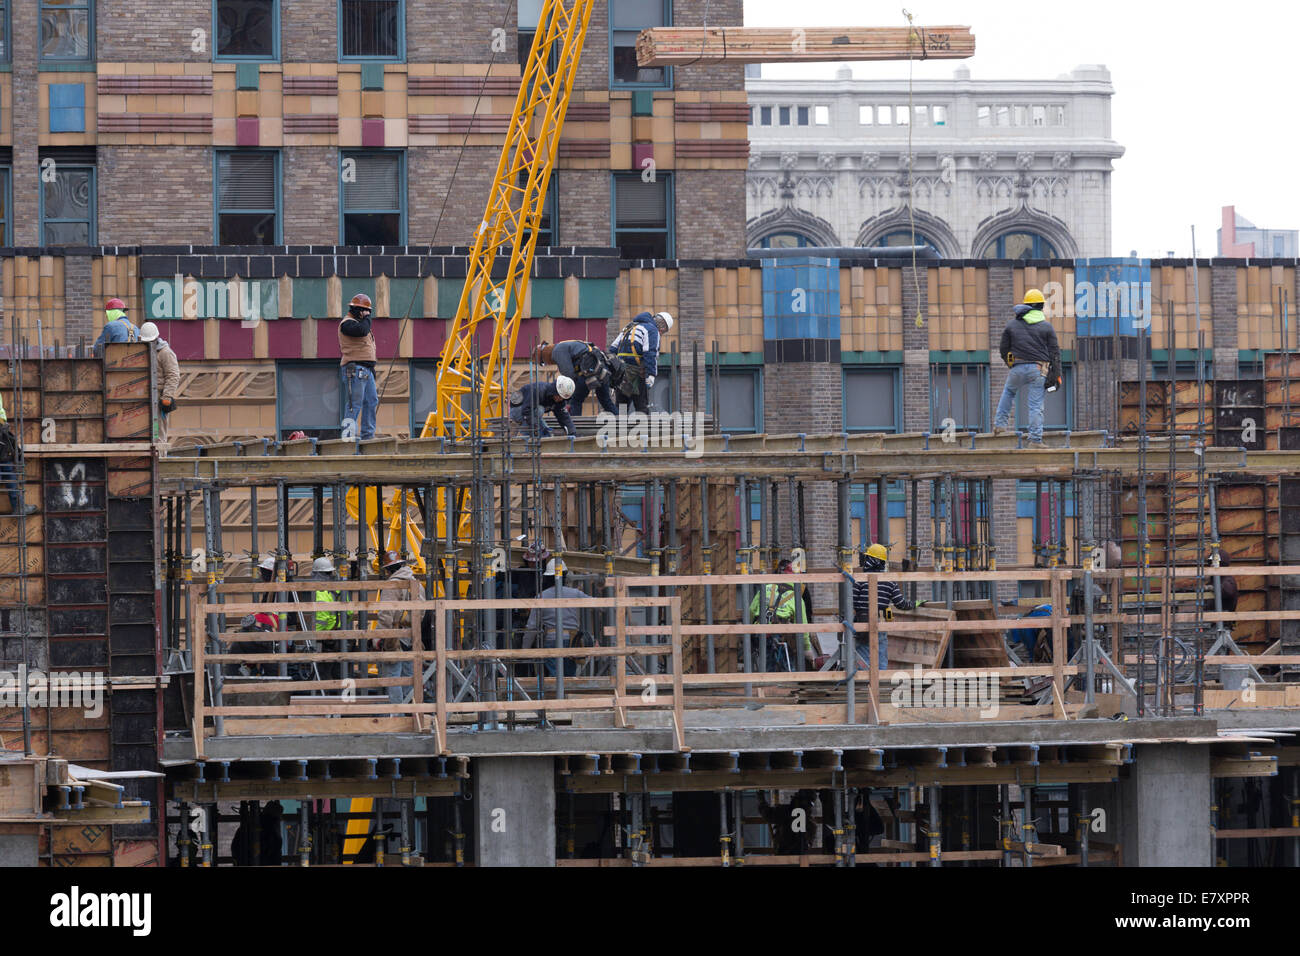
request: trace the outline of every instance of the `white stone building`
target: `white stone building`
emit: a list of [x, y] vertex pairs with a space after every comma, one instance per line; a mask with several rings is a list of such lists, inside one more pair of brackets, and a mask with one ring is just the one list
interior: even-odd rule
[[[1045, 81], [975, 80], [965, 66], [956, 70], [952, 80], [915, 80], [909, 97], [908, 81], [854, 80], [847, 67], [833, 80], [746, 80], [751, 108], [747, 214], [749, 246], [859, 246], [910, 245], [909, 188], [916, 234], [945, 258], [1048, 258], [1103, 257], [1111, 255], [1111, 163], [1125, 152], [1112, 138], [1110, 73], [1104, 66], [1081, 66], [1068, 75]], [[908, 151], [914, 158], [909, 184]]]

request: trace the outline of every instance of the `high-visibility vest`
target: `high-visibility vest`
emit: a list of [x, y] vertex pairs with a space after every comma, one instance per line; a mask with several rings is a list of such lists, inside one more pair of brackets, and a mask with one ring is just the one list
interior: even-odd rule
[[[340, 615], [335, 612], [323, 610], [317, 610], [315, 614], [315, 631], [325, 631], [338, 629]], [[314, 603], [337, 602], [337, 596], [332, 592], [327, 590], [316, 590], [313, 595]]]

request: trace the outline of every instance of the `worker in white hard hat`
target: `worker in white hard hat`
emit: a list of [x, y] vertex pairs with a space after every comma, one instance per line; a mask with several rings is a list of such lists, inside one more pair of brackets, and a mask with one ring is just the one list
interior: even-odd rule
[[557, 423], [569, 436], [576, 436], [576, 430], [568, 406], [569, 399], [574, 395], [575, 385], [573, 379], [559, 374], [552, 382], [541, 381], [530, 383], [510, 394], [510, 420], [527, 434], [550, 438], [552, 432], [545, 422], [544, 415], [548, 412], [553, 414]]
[[[407, 586], [399, 589], [385, 589], [381, 594], [385, 602], [425, 600], [425, 591], [415, 576], [410, 562], [397, 552], [389, 551], [383, 556], [382, 569], [390, 581], [402, 582]], [[406, 610], [384, 610], [377, 613], [378, 628], [382, 630], [407, 630], [406, 637], [372, 639], [372, 648], [388, 652], [412, 650], [413, 641], [411, 632], [413, 612]], [[406, 678], [403, 683], [389, 685], [386, 689], [390, 703], [401, 703], [410, 698], [412, 691], [410, 680], [414, 673], [413, 660], [387, 660], [380, 663], [380, 674], [385, 678]]]
[[[531, 609], [523, 636], [524, 647], [572, 647], [581, 631], [581, 613], [578, 607], [546, 607]], [[543, 599], [584, 599], [589, 596], [579, 589], [562, 585], [557, 574], [557, 562], [553, 557], [545, 566], [543, 577], [543, 588], [536, 597]], [[573, 658], [564, 658], [564, 674], [571, 677], [576, 670]], [[545, 670], [548, 676], [556, 676], [555, 658], [545, 662]]]
[[146, 322], [139, 328], [139, 340], [150, 344], [155, 356], [157, 368], [159, 423], [158, 443], [165, 445], [167, 441], [166, 435], [167, 431], [166, 425], [167, 417], [175, 408], [177, 395], [180, 385], [180, 371], [177, 356], [165, 340], [161, 339], [157, 325], [152, 322]]
[[653, 314], [643, 310], [611, 342], [608, 349], [618, 373], [615, 386], [619, 403], [628, 402], [639, 412], [648, 412], [650, 391], [654, 386], [658, 372], [657, 366], [662, 337], [672, 329], [675, 321], [670, 313], [663, 311]]

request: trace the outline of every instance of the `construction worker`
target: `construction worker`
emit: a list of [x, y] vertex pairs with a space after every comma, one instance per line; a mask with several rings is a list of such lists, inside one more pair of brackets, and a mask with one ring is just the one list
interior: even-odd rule
[[94, 344], [95, 355], [102, 355], [103, 346], [107, 343], [136, 342], [139, 337], [139, 330], [129, 321], [126, 304], [120, 298], [112, 298], [105, 304], [105, 324]]
[[376, 345], [372, 330], [372, 303], [370, 297], [358, 292], [350, 301], [348, 313], [340, 322], [338, 336], [341, 355], [340, 363], [345, 391], [345, 422], [351, 420], [356, 430], [356, 437], [361, 440], [371, 439], [375, 435], [378, 398], [375, 378], [376, 358]]
[[[654, 385], [658, 371], [657, 364], [662, 336], [672, 329], [674, 321], [670, 313], [660, 312], [653, 315], [644, 310], [616, 336], [607, 350], [632, 373], [624, 376], [620, 387], [620, 404], [627, 401], [640, 413], [648, 412], [650, 390]], [[597, 389], [598, 398], [604, 408], [606, 398], [610, 397], [607, 385], [601, 398], [601, 389]]]
[[[581, 629], [579, 607], [547, 607], [531, 609], [523, 635], [523, 647], [557, 647], [557, 627], [560, 647], [572, 647]], [[590, 596], [578, 589], [558, 584], [556, 562], [552, 558], [544, 569], [543, 590], [536, 595], [541, 599], [585, 599]], [[564, 662], [564, 674], [571, 677], [577, 668], [572, 658], [566, 658]], [[545, 662], [545, 671], [548, 676], [556, 676], [554, 658]]]
[[[877, 585], [877, 604], [878, 620], [885, 621], [892, 618], [892, 609], [910, 611], [925, 605], [925, 601], [912, 602], [905, 598], [896, 582], [880, 580]], [[887, 569], [888, 553], [886, 548], [878, 543], [872, 543], [860, 556], [860, 570], [869, 573], [884, 573]], [[853, 587], [854, 623], [869, 623], [870, 593], [869, 581], [855, 581]], [[882, 670], [888, 666], [888, 634], [881, 632], [878, 638], [878, 665]], [[858, 638], [860, 656], [864, 656], [863, 648], [869, 647], [867, 634], [863, 631]]]
[[[407, 582], [407, 586], [400, 589], [385, 589], [382, 593], [382, 599], [387, 602], [398, 601], [425, 600], [425, 591], [416, 578], [408, 561], [395, 551], [389, 551], [384, 554], [382, 569], [390, 581]], [[372, 649], [386, 651], [411, 651], [413, 644], [412, 636], [409, 632], [412, 626], [412, 612], [408, 610], [384, 610], [377, 613], [378, 627], [382, 630], [397, 630], [404, 629], [408, 631], [405, 637], [376, 639], [372, 640]], [[411, 688], [409, 682], [414, 673], [412, 660], [381, 661], [380, 672], [384, 678], [408, 678], [408, 683], [390, 685], [386, 688], [390, 703], [403, 703], [410, 695]]]
[[[317, 609], [312, 618], [314, 632], [332, 631], [340, 629], [343, 617], [342, 612], [325, 609]], [[337, 581], [338, 576], [331, 558], [327, 556], [320, 556], [313, 561], [310, 581], [319, 583]], [[313, 587], [311, 599], [312, 603], [336, 603], [340, 600], [338, 593], [323, 587]], [[328, 662], [317, 668], [323, 679], [332, 679], [333, 674], [342, 673], [342, 662]], [[316, 646], [318, 651], [336, 651], [342, 649], [331, 642], [327, 645], [322, 641], [317, 641]]]
[[[760, 596], [764, 597], [766, 604], [766, 623], [809, 623], [807, 604], [795, 583], [782, 583], [767, 584], [761, 593], [755, 595], [750, 604], [750, 615], [753, 620], [758, 621], [760, 612]], [[790, 655], [791, 635], [772, 635], [768, 638], [766, 654], [767, 668], [769, 672], [793, 670]], [[815, 658], [810, 634], [800, 635], [804, 657], [810, 667]], [[793, 573], [793, 563], [788, 559], [782, 559], [775, 570], [778, 574]]]
[[151, 344], [156, 356], [158, 381], [159, 435], [160, 444], [166, 445], [166, 417], [174, 410], [178, 391], [180, 386], [180, 372], [178, 358], [166, 341], [161, 339], [158, 327], [152, 322], [145, 322], [139, 329], [139, 340]]
[[538, 348], [537, 357], [542, 364], [553, 364], [560, 374], [575, 380], [575, 391], [569, 402], [570, 412], [579, 414], [588, 395], [594, 389], [602, 409], [611, 414], [617, 414], [617, 408], [610, 395], [610, 369], [607, 357], [603, 351], [593, 344], [576, 340], [567, 340], [551, 345], [545, 342]]
[[5, 486], [10, 502], [10, 516], [22, 514], [30, 515], [36, 512], [36, 506], [28, 504], [24, 510], [20, 506], [20, 495], [17, 480], [18, 468], [21, 457], [20, 438], [8, 428], [7, 415], [0, 398], [0, 427], [0, 447], [0, 482]]
[[544, 415], [548, 411], [553, 414], [557, 423], [571, 437], [576, 436], [576, 430], [568, 409], [568, 402], [575, 394], [575, 380], [560, 374], [553, 382], [538, 382], [530, 383], [511, 393], [510, 420], [527, 434], [551, 438], [552, 432], [545, 422]]
[[1042, 310], [1045, 300], [1041, 290], [1031, 288], [1025, 295], [1023, 304], [1017, 306], [1001, 337], [999, 351], [1004, 361], [1011, 370], [998, 405], [994, 426], [994, 435], [1010, 431], [1009, 422], [1019, 390], [1027, 391], [1029, 444], [1042, 446], [1045, 392], [1050, 384], [1053, 389], [1060, 384], [1060, 350], [1055, 330], [1047, 320]]

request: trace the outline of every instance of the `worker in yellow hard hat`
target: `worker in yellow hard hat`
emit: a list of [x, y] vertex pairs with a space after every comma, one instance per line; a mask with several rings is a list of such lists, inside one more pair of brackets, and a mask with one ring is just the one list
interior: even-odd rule
[[[904, 597], [897, 582], [881, 580], [877, 584], [877, 604], [878, 620], [885, 620], [892, 616], [892, 607], [908, 612], [923, 605], [926, 601], [912, 602]], [[873, 543], [860, 554], [860, 566], [862, 571], [869, 573], [880, 573], [888, 570], [888, 552], [885, 546], [879, 543]], [[869, 622], [870, 590], [868, 581], [854, 581], [853, 588], [854, 620], [857, 624]], [[888, 667], [888, 643], [887, 634], [881, 632], [878, 637], [879, 657], [879, 668]], [[868, 644], [869, 635], [864, 630], [857, 638], [864, 649]]]
[[1060, 385], [1060, 349], [1055, 330], [1047, 320], [1043, 310], [1045, 299], [1041, 290], [1035, 288], [1027, 291], [1022, 304], [1015, 307], [1013, 317], [1004, 329], [1000, 342], [1000, 354], [1010, 370], [997, 409], [994, 425], [994, 435], [1010, 431], [1010, 417], [1020, 390], [1024, 389], [1027, 393], [1029, 444], [1042, 446], [1045, 392], [1050, 385], [1054, 388]]

